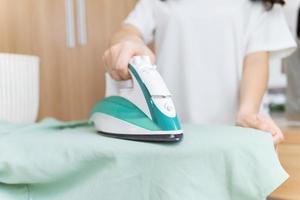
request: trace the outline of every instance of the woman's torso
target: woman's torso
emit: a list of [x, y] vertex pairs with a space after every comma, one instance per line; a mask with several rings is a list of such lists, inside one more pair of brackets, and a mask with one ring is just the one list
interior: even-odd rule
[[245, 53], [247, 37], [247, 29], [251, 26], [250, 15], [250, 7], [254, 5], [248, 0], [212, 0], [208, 1], [200, 0], [180, 0], [158, 1], [154, 2], [155, 38], [158, 68], [173, 94], [177, 110], [183, 122], [218, 124], [233, 124], [238, 106], [238, 98], [239, 84]]

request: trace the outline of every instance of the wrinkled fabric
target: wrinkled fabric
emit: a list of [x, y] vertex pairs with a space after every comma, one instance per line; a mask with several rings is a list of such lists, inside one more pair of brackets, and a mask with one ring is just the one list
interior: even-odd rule
[[96, 133], [95, 129], [86, 122], [76, 122], [66, 123], [53, 120], [46, 120], [36, 124], [18, 125], [0, 121], [0, 200], [7, 200], [100, 200], [183, 200], [262, 200], [287, 179], [288, 175], [280, 165], [272, 143], [271, 135], [256, 130], [224, 126], [205, 126], [188, 124], [184, 126], [184, 138], [182, 142], [174, 144], [150, 143], [121, 140], [105, 137]]

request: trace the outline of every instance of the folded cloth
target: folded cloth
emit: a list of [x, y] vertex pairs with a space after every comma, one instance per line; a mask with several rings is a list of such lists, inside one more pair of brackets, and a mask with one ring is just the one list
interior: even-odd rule
[[183, 126], [184, 130], [184, 138], [182, 142], [174, 144], [150, 143], [129, 141], [110, 138], [97, 134], [94, 128], [86, 122], [60, 122], [52, 119], [48, 119], [36, 124], [18, 125], [0, 121], [0, 200], [80, 200], [84, 199], [91, 200], [190, 200], [264, 200], [268, 195], [289, 177], [281, 166], [274, 149], [271, 135], [257, 130], [224, 126], [205, 126], [188, 124]]

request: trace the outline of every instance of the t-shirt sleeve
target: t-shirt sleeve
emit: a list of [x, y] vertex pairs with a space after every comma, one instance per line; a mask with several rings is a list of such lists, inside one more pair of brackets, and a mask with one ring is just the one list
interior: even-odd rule
[[155, 26], [154, 11], [154, 1], [152, 0], [139, 0], [139, 2], [138, 2], [133, 10], [126, 19], [125, 18], [124, 24], [130, 24], [134, 26], [140, 31], [145, 42], [148, 43], [152, 41], [153, 39]]
[[252, 26], [248, 33], [246, 48], [246, 54], [254, 53], [255, 52], [266, 51], [270, 52], [270, 56], [273, 58], [283, 58], [289, 55], [295, 50], [297, 46], [292, 34], [289, 29], [288, 25], [281, 6], [277, 5], [270, 11], [266, 11], [262, 6], [258, 7], [256, 4], [255, 11], [255, 15], [250, 19]]

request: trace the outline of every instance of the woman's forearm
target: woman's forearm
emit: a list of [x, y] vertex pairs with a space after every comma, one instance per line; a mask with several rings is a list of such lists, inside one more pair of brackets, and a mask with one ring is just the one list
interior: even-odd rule
[[117, 33], [114, 34], [111, 40], [111, 45], [117, 44], [121, 42], [132, 41], [144, 43], [143, 42], [141, 33], [137, 30], [137, 28], [129, 24], [124, 24]]
[[236, 121], [236, 124], [239, 126], [257, 129], [265, 132], [272, 133], [273, 141], [277, 149], [278, 144], [284, 139], [283, 135], [280, 129], [274, 122], [272, 119], [259, 113], [260, 108], [262, 100], [266, 90], [268, 82], [269, 62], [269, 53], [265, 52], [260, 52], [251, 54], [246, 57], [244, 65], [240, 91], [240, 106]]
[[262, 99], [264, 95], [267, 88], [268, 81], [269, 65], [269, 52], [260, 52], [258, 53], [254, 53], [247, 56], [244, 63], [243, 72], [241, 83], [240, 94], [240, 104], [239, 113], [241, 114], [258, 113], [261, 105]]

